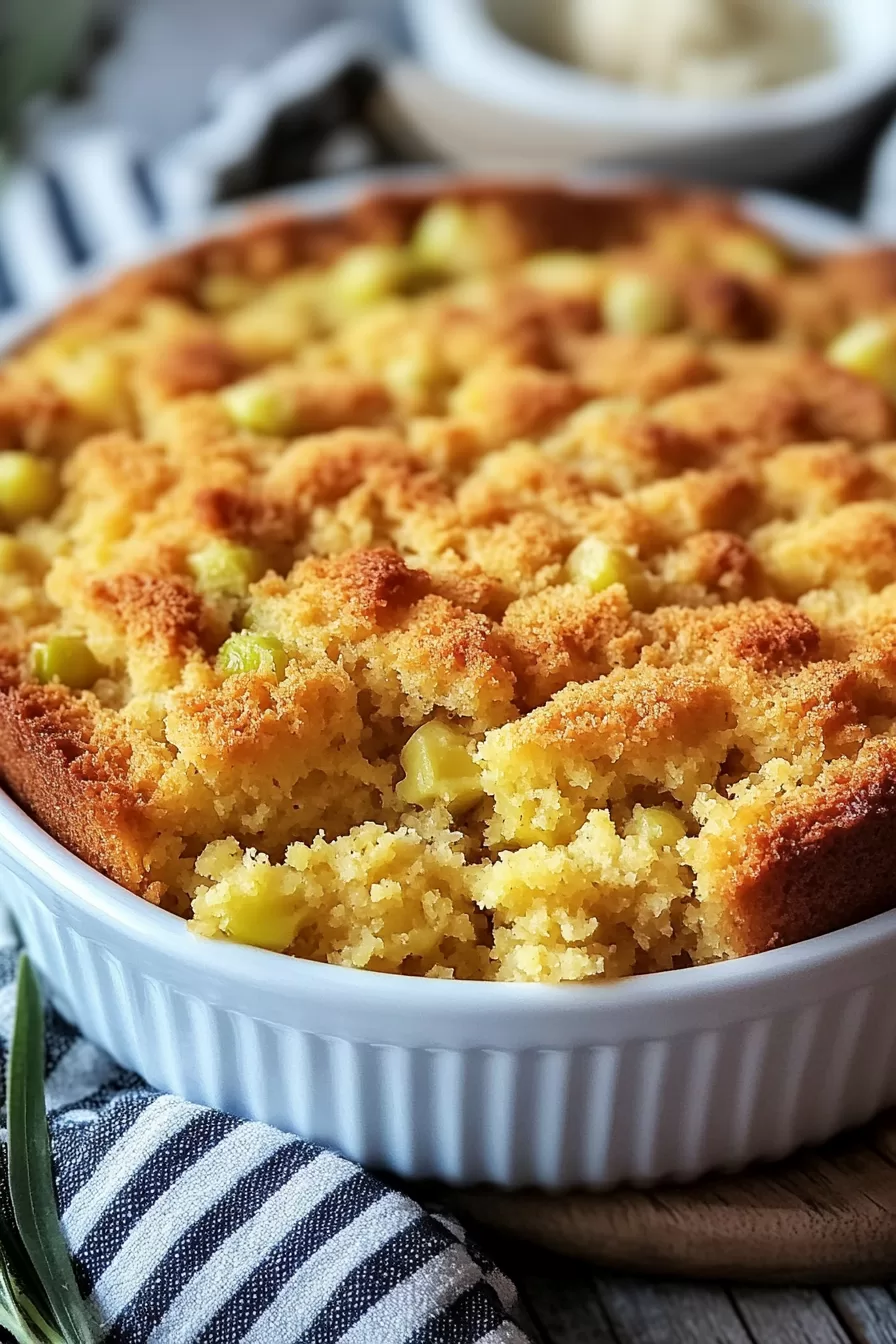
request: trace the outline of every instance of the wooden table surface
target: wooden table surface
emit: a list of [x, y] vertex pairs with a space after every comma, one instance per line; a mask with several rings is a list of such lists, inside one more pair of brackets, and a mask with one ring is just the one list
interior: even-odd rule
[[896, 1285], [862, 1286], [824, 1289], [705, 1284], [682, 1281], [659, 1281], [604, 1275], [585, 1264], [555, 1257], [530, 1247], [480, 1236], [482, 1242], [521, 1291], [523, 1323], [535, 1344], [896, 1344]]

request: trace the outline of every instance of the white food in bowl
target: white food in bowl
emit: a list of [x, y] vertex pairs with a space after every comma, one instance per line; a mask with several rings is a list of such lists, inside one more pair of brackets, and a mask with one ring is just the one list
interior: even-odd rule
[[[712, 1167], [735, 1167], [759, 1157], [775, 1157], [866, 1119], [896, 1099], [896, 912], [790, 947], [739, 961], [574, 988], [408, 979], [304, 962], [251, 948], [197, 939], [180, 919], [133, 897], [67, 852], [8, 799], [0, 795], [0, 851], [6, 894], [29, 950], [60, 1008], [90, 1036], [161, 1088], [284, 1127], [336, 1147], [360, 1161], [408, 1176], [553, 1188], [692, 1177]], [[798, 242], [833, 244], [844, 236], [836, 222], [779, 201], [760, 209]], [[317, 192], [315, 207], [333, 207], [334, 199]]]
[[701, 97], [732, 97], [797, 79], [824, 69], [833, 58], [826, 16], [808, 9], [802, 0], [565, 0], [549, 28], [555, 30], [557, 54], [596, 74], [670, 92]]

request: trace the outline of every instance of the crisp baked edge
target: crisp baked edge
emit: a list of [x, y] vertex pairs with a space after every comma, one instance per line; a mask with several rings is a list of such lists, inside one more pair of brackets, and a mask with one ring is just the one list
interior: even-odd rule
[[88, 864], [137, 894], [146, 894], [148, 882], [144, 861], [153, 837], [140, 800], [128, 783], [124, 756], [99, 750], [93, 741], [94, 715], [87, 700], [75, 700], [58, 687], [5, 685], [0, 692], [0, 771], [8, 791], [31, 813], [50, 834]]
[[190, 291], [203, 274], [226, 260], [236, 270], [330, 261], [353, 245], [373, 241], [403, 241], [425, 209], [439, 199], [494, 202], [510, 206], [524, 230], [541, 249], [591, 247], [597, 242], [612, 244], [638, 236], [641, 225], [660, 212], [703, 216], [722, 225], [734, 225], [781, 243], [777, 235], [741, 209], [735, 197], [709, 190], [660, 185], [609, 189], [598, 185], [562, 185], [545, 180], [522, 183], [499, 179], [459, 177], [443, 184], [410, 183], [369, 188], [344, 210], [312, 215], [283, 205], [257, 207], [236, 227], [216, 229], [198, 241], [134, 267], [61, 307], [48, 321], [30, 332], [3, 354], [25, 348], [38, 335], [102, 304], [126, 305], [154, 293], [182, 294]]
[[727, 897], [730, 943], [740, 956], [800, 942], [882, 913], [896, 905], [896, 875], [892, 866], [896, 852], [896, 744], [891, 740], [868, 744], [856, 759], [840, 767], [829, 767], [823, 783], [810, 790], [806, 799], [790, 798], [773, 811], [767, 824], [761, 824], [748, 834], [744, 851], [733, 873]]

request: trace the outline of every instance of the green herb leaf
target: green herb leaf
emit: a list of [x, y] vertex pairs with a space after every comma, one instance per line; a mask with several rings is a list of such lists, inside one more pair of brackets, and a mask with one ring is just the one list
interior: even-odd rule
[[46, 1335], [35, 1333], [20, 1312], [12, 1279], [7, 1264], [0, 1259], [0, 1325], [8, 1331], [19, 1344], [46, 1344]]
[[14, 1224], [9, 1221], [0, 1204], [0, 1251], [3, 1263], [2, 1268], [6, 1270], [11, 1278], [14, 1287], [29, 1298], [43, 1318], [50, 1319], [52, 1314], [48, 1301]]
[[0, 1256], [0, 1325], [11, 1333], [18, 1344], [68, 1344], [65, 1340], [19, 1288], [4, 1259]]
[[0, 1326], [7, 1331], [18, 1344], [47, 1344], [46, 1336], [34, 1334], [22, 1320], [17, 1313], [14, 1317], [6, 1308], [0, 1307]]
[[8, 1331], [19, 1344], [68, 1344], [52, 1324], [52, 1313], [14, 1225], [8, 1219], [0, 1205], [0, 1325]]
[[66, 1344], [95, 1344], [100, 1335], [78, 1288], [61, 1228], [55, 1199], [45, 1104], [44, 1079], [44, 1019], [40, 989], [28, 958], [23, 954], [19, 959], [16, 1013], [9, 1055], [7, 1094], [9, 1185], [18, 1231]]

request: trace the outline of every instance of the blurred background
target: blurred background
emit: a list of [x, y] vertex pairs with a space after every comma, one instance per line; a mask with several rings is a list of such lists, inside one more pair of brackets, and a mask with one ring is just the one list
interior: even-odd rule
[[0, 0], [0, 312], [51, 302], [79, 270], [135, 256], [158, 229], [190, 228], [217, 204], [343, 173], [397, 164], [444, 163], [485, 170], [635, 171], [747, 186], [770, 184], [852, 217], [878, 234], [896, 234], [896, 0], [40, 0]]
[[6, 124], [15, 104], [40, 87], [62, 89], [71, 96], [65, 109], [66, 120], [77, 125], [116, 124], [138, 133], [150, 147], [160, 147], [198, 122], [209, 110], [209, 97], [216, 77], [237, 71], [258, 70], [306, 36], [341, 18], [363, 18], [395, 39], [402, 33], [401, 6], [385, 0], [4, 0], [0, 7], [0, 36], [4, 76], [0, 90]]

